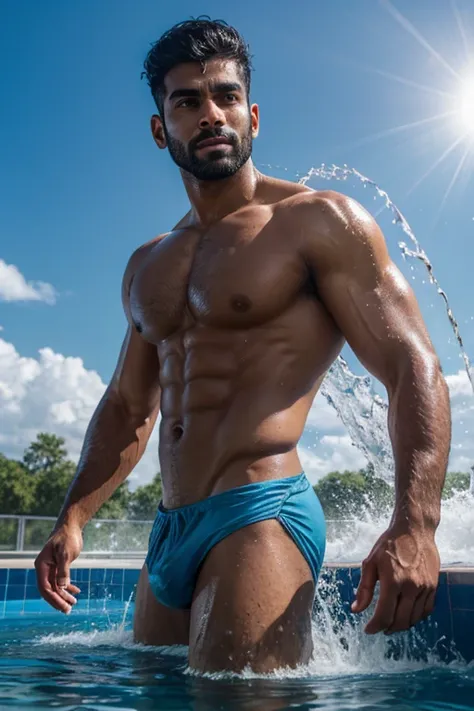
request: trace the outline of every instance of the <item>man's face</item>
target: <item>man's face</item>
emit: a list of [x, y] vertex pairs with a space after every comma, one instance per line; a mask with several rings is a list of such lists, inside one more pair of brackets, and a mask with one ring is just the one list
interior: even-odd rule
[[[232, 176], [249, 160], [252, 150], [252, 141], [258, 130], [258, 110], [256, 106], [249, 107], [245, 87], [234, 61], [217, 59], [207, 62], [204, 75], [198, 62], [180, 64], [169, 72], [165, 79], [166, 93], [164, 103], [163, 129], [167, 147], [173, 160], [179, 167], [199, 180], [214, 181]], [[215, 145], [201, 145], [210, 139]]]

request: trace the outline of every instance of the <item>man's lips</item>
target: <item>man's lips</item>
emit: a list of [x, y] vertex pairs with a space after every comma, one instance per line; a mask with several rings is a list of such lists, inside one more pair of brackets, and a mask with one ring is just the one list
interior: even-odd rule
[[214, 138], [206, 139], [197, 144], [196, 149], [204, 148], [210, 146], [221, 145], [223, 144], [230, 145], [231, 142], [226, 138], [222, 137], [216, 137]]

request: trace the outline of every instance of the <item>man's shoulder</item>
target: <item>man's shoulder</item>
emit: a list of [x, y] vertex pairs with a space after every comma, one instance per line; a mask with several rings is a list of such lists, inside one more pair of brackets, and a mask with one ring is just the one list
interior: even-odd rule
[[283, 209], [287, 206], [290, 210], [294, 208], [299, 209], [301, 213], [319, 214], [340, 214], [341, 211], [346, 212], [354, 211], [357, 206], [362, 209], [355, 200], [344, 194], [333, 190], [317, 190], [301, 185], [289, 183], [293, 188], [287, 188], [288, 195], [283, 194], [280, 202]]
[[124, 282], [129, 282], [153, 248], [166, 237], [170, 233], [166, 232], [156, 236], [142, 245], [135, 249], [129, 259], [125, 269], [124, 278]]

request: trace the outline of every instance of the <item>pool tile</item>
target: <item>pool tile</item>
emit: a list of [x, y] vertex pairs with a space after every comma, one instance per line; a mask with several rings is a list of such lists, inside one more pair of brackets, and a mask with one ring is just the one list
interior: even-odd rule
[[6, 598], [6, 592], [7, 586], [5, 585], [0, 585], [0, 605]]
[[459, 585], [468, 585], [474, 588], [474, 571], [467, 570], [465, 571], [449, 571], [448, 576], [449, 584], [454, 586]]
[[104, 583], [105, 577], [105, 569], [103, 568], [94, 568], [89, 572], [91, 573], [90, 578], [91, 582], [94, 583]]
[[449, 590], [452, 610], [467, 610], [474, 611], [474, 586], [465, 584], [455, 584], [449, 583]]
[[27, 570], [25, 569], [10, 569], [9, 574], [9, 580], [8, 578], [9, 585], [13, 584], [14, 585], [25, 585]]
[[36, 583], [36, 570], [34, 569], [28, 569], [26, 572], [26, 584], [29, 585], [35, 585]]
[[36, 585], [25, 585], [27, 586], [23, 589], [25, 590], [24, 597], [29, 600], [34, 599], [38, 599], [41, 597], [38, 589]]
[[439, 585], [443, 585], [448, 583], [448, 575], [446, 571], [441, 571], [439, 575]]
[[138, 581], [139, 576], [140, 572], [138, 569], [125, 569], [124, 572], [124, 583], [128, 584], [133, 583], [131, 584], [136, 584]]
[[84, 599], [90, 596], [90, 584], [88, 583], [81, 583], [77, 585], [80, 589], [80, 593], [77, 594], [78, 599], [80, 598]]
[[123, 599], [126, 603], [130, 598], [131, 596], [135, 594], [135, 585], [124, 585], [123, 588]]
[[85, 582], [89, 580], [89, 569], [79, 568], [72, 568], [70, 572], [71, 580], [75, 583], [79, 585], [81, 582]]
[[[450, 603], [449, 588], [446, 582], [439, 584], [435, 601], [435, 607], [432, 615], [420, 624], [420, 630], [431, 646], [437, 645], [436, 648], [441, 651], [442, 649], [447, 650], [453, 637], [452, 613]], [[446, 641], [440, 642], [442, 637], [446, 637]]]
[[106, 586], [107, 596], [115, 600], [122, 600], [123, 596], [123, 585], [119, 584], [110, 584]]
[[107, 581], [112, 584], [116, 584], [122, 586], [124, 581], [124, 569], [112, 569], [107, 571]]
[[23, 600], [25, 592], [25, 584], [9, 584], [7, 588], [7, 601], [14, 600]]
[[474, 611], [457, 610], [453, 612], [453, 630], [456, 648], [467, 662], [474, 660]]
[[94, 599], [94, 600], [99, 599], [103, 599], [105, 595], [105, 586], [101, 583], [96, 583], [92, 582], [90, 586], [90, 594], [89, 596], [91, 600]]
[[349, 574], [351, 579], [352, 585], [355, 590], [358, 586], [360, 581], [361, 575], [361, 569], [360, 567], [356, 567], [354, 568], [350, 568], [349, 570]]
[[8, 569], [4, 568], [3, 568], [1, 569], [0, 570], [0, 585], [6, 585], [8, 574]]

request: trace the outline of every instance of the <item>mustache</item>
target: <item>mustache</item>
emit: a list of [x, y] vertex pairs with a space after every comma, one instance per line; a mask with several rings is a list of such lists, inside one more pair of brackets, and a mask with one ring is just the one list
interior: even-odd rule
[[213, 130], [206, 130], [202, 132], [199, 136], [192, 140], [190, 147], [193, 151], [198, 144], [202, 141], [215, 138], [223, 138], [229, 141], [234, 146], [236, 141], [236, 136], [234, 132], [231, 132], [220, 129]]

